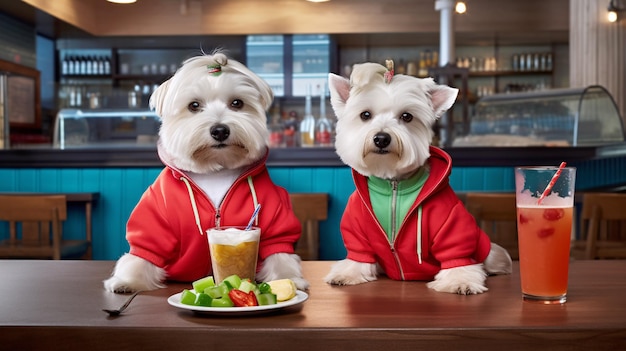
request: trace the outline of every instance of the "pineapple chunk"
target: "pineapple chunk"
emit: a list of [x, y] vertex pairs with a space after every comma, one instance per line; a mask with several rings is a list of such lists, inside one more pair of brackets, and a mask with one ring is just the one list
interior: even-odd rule
[[270, 285], [272, 293], [276, 295], [278, 302], [285, 301], [289, 300], [296, 296], [297, 289], [294, 282], [290, 279], [278, 279], [280, 280], [275, 280], [267, 282], [268, 285]]

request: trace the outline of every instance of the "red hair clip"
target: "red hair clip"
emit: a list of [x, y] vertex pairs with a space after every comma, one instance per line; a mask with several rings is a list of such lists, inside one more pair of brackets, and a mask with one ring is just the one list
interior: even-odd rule
[[384, 74], [384, 78], [386, 83], [389, 84], [394, 75], [394, 64], [393, 60], [386, 60], [387, 73], [386, 71]]
[[207, 65], [208, 71], [208, 73], [215, 76], [219, 76], [221, 73], [221, 65], [217, 64], [213, 65]]

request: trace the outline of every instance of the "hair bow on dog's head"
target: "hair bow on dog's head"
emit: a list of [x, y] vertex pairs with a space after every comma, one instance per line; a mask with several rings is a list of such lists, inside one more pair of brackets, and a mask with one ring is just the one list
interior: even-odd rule
[[222, 73], [221, 65], [219, 64], [215, 64], [213, 65], [207, 65], [209, 75], [218, 76]]
[[393, 60], [386, 60], [386, 64], [387, 72], [384, 73], [384, 78], [386, 83], [389, 84], [394, 75], [394, 64]]

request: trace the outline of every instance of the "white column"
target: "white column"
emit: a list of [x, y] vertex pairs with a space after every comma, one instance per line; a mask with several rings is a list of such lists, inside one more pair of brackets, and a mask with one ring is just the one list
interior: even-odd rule
[[[614, 23], [609, 22], [607, 18], [607, 11], [609, 0], [590, 1], [586, 0], [570, 0], [570, 33], [569, 37], [570, 87], [585, 87], [591, 85], [600, 85], [605, 87], [611, 94], [615, 100], [623, 120], [626, 125], [626, 18]], [[626, 0], [616, 2], [622, 6], [626, 5]], [[622, 17], [625, 13], [620, 13]]]
[[[440, 36], [439, 67], [445, 66], [449, 63], [453, 63], [456, 61], [455, 56], [454, 29], [454, 14], [455, 0], [435, 0], [435, 10], [440, 12]], [[447, 147], [452, 144], [454, 137], [454, 125], [450, 111], [448, 111], [439, 118], [439, 146]], [[439, 79], [438, 84], [450, 84], [447, 80], [447, 76], [443, 75]]]
[[439, 62], [439, 66], [444, 66], [450, 63], [454, 63], [456, 60], [454, 34], [454, 18], [455, 0], [435, 0], [435, 10], [440, 11], [440, 39]]

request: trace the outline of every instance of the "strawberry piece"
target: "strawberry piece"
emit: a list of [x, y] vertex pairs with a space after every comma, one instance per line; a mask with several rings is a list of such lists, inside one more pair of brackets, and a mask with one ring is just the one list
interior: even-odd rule
[[527, 217], [522, 214], [520, 214], [519, 217], [519, 222], [520, 224], [524, 224], [529, 222], [529, 219]]
[[563, 217], [564, 215], [564, 210], [562, 209], [545, 209], [543, 213], [543, 218], [549, 221], [556, 221]]
[[553, 228], [543, 228], [545, 229], [541, 229], [538, 233], [538, 237], [541, 238], [546, 238], [552, 235], [554, 235], [555, 231], [555, 229]]

